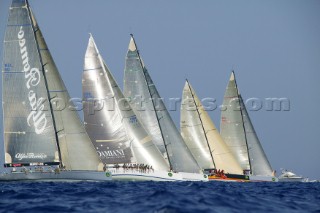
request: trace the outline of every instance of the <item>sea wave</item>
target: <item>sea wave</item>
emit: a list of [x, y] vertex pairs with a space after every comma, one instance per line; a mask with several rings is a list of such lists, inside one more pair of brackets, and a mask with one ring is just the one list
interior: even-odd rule
[[286, 212], [320, 212], [320, 183], [232, 183], [212, 181], [208, 183], [194, 182], [6, 182], [0, 183], [0, 212], [148, 212], [165, 213], [182, 212], [186, 213], [191, 212]]

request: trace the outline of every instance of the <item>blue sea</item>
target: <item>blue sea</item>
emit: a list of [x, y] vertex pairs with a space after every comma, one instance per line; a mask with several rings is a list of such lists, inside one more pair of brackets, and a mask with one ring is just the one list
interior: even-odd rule
[[0, 212], [140, 212], [155, 212], [160, 213], [171, 212], [186, 212], [259, 212], [320, 212], [320, 183], [232, 183], [212, 181], [208, 183], [194, 182], [12, 182], [0, 183]]

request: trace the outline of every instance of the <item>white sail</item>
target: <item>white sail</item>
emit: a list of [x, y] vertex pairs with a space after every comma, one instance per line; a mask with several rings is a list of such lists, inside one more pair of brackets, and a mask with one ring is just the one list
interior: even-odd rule
[[221, 116], [221, 135], [230, 148], [231, 149], [244, 170], [250, 170], [251, 175], [257, 175], [272, 176], [272, 169], [270, 164], [265, 154], [256, 134], [242, 99], [237, 87], [234, 72], [232, 72], [226, 92], [224, 98], [223, 106]]
[[89, 109], [95, 107], [96, 101], [104, 101], [100, 109], [93, 112], [87, 111], [84, 114], [86, 128], [103, 162], [107, 164], [120, 163], [135, 163], [152, 165], [154, 169], [159, 170], [168, 171], [169, 167], [158, 149], [153, 143], [151, 138], [142, 126], [125, 98], [108, 68], [100, 55], [92, 36], [90, 36], [85, 58], [82, 85], [83, 83], [84, 108]]
[[265, 153], [256, 133], [253, 126], [245, 106], [242, 99], [241, 95], [239, 95], [241, 106], [243, 119], [245, 130], [248, 147], [249, 154], [251, 167], [252, 175], [258, 175], [271, 176], [273, 172], [272, 168]]
[[238, 95], [238, 91], [235, 80], [234, 73], [232, 72], [224, 97], [222, 109], [221, 114], [220, 133], [223, 139], [229, 147], [233, 153], [243, 170], [250, 170], [250, 164], [248, 156], [246, 137], [244, 130], [244, 126], [243, 121]]
[[38, 51], [37, 41], [34, 32], [34, 25], [29, 8], [26, 1], [13, 1], [9, 11], [9, 16], [3, 45], [4, 49], [3, 53], [2, 80], [3, 125], [4, 131], [5, 159], [5, 163], [21, 164], [33, 163], [60, 162], [61, 158], [55, 153], [58, 153], [57, 141], [52, 113], [40, 109], [49, 109], [48, 94], [45, 79], [42, 70], [42, 63]]
[[[141, 59], [134, 41], [133, 36], [130, 41], [126, 61], [124, 87], [124, 92], [125, 96], [132, 100], [130, 103], [133, 109], [141, 120], [143, 125], [151, 136], [153, 140], [163, 154], [168, 157], [171, 169], [178, 172], [187, 172], [196, 173], [200, 171], [200, 169], [187, 146], [186, 145], [172, 120], [148, 72]], [[140, 100], [135, 100], [136, 97], [140, 97]]]
[[[102, 169], [102, 164], [80, 120], [76, 111], [73, 111], [68, 108], [70, 97], [52, 58], [39, 27], [26, 0], [13, 0], [10, 10], [4, 45], [4, 56], [3, 89], [4, 94], [3, 98], [4, 108], [4, 127], [7, 162], [10, 160], [14, 163], [21, 161], [24, 163], [45, 163], [53, 160], [60, 162], [67, 170], [98, 170]], [[50, 157], [47, 161], [46, 157]]]
[[240, 166], [234, 157], [231, 151], [223, 140], [211, 119], [201, 103], [194, 90], [188, 81], [186, 81], [183, 91], [183, 95], [181, 107], [181, 133], [186, 143], [193, 155], [202, 169], [207, 169], [214, 168], [223, 170], [227, 173], [238, 174], [242, 174], [243, 172]]

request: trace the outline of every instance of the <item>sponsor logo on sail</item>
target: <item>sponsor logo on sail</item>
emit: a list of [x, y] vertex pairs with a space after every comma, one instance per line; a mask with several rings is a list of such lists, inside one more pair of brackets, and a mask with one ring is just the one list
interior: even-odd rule
[[21, 25], [18, 35], [19, 44], [23, 67], [23, 70], [25, 74], [26, 84], [27, 89], [29, 90], [28, 97], [29, 103], [32, 109], [30, 113], [27, 118], [27, 122], [29, 126], [33, 125], [35, 130], [36, 134], [41, 134], [45, 130], [47, 123], [47, 119], [45, 114], [43, 110], [44, 110], [44, 104], [45, 99], [41, 97], [37, 99], [37, 95], [36, 93], [32, 88], [37, 86], [40, 82], [41, 78], [40, 72], [38, 68], [31, 67], [29, 63], [28, 50], [26, 44], [26, 40], [24, 37], [24, 33], [25, 33], [22, 26]]
[[15, 156], [15, 158], [19, 160], [28, 159], [43, 159], [47, 158], [47, 155], [43, 153], [17, 153]]
[[125, 157], [125, 154], [123, 150], [121, 149], [117, 149], [115, 150], [99, 151], [97, 151], [98, 154], [100, 158], [121, 158]]

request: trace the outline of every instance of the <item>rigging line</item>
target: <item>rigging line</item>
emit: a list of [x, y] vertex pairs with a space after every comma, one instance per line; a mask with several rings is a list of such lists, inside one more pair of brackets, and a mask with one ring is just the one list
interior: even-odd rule
[[130, 33], [131, 38], [132, 38], [136, 48], [136, 50], [140, 64], [142, 68], [143, 76], [144, 74], [144, 79], [146, 83], [148, 90], [149, 95], [151, 96], [151, 100], [154, 110], [158, 124], [160, 130], [161, 136], [164, 142], [164, 146], [166, 151], [169, 164], [170, 170], [171, 171], [173, 171], [172, 164], [168, 150], [165, 138], [164, 137], [161, 126], [159, 122], [158, 114], [157, 113], [154, 102], [149, 86], [149, 85], [146, 78], [145, 69], [143, 63], [142, 63], [138, 48], [136, 44], [135, 40], [132, 33], [131, 35]]
[[210, 152], [211, 158], [215, 168], [217, 169], [216, 166], [214, 159], [212, 154], [214, 150], [211, 150], [211, 147], [210, 147], [206, 132], [204, 128], [202, 119], [201, 118], [200, 113], [198, 109], [198, 107], [195, 101], [194, 95], [192, 91], [189, 83], [187, 79], [186, 79], [191, 95], [196, 108], [197, 113], [199, 117], [201, 124], [201, 126], [203, 130], [207, 144], [208, 147]]
[[[28, 0], [26, 0], [26, 4], [29, 15], [29, 18], [32, 24], [31, 25], [34, 35], [37, 48], [37, 51], [39, 56], [40, 62], [42, 66], [42, 73], [44, 77], [44, 79], [47, 95], [48, 99], [50, 99], [50, 95], [48, 85], [46, 74], [45, 75], [45, 70], [42, 58], [40, 51], [38, 40], [37, 32], [39, 31], [40, 33], [40, 29], [38, 25], [36, 30], [35, 28], [35, 24], [33, 18], [30, 16], [33, 15], [30, 9], [30, 8]], [[59, 166], [62, 167], [62, 159], [59, 141], [58, 136], [57, 128], [56, 126], [55, 117], [53, 111], [51, 102], [49, 100], [49, 106], [52, 118], [55, 135], [57, 148], [58, 150], [59, 162], [60, 160]]]

